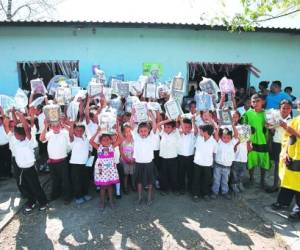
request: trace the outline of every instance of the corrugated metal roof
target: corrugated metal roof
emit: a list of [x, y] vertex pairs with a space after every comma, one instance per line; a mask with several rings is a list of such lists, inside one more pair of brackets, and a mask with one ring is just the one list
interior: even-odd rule
[[[15, 22], [0, 21], [0, 25], [55, 25], [59, 24], [71, 25], [75, 24], [80, 25], [96, 25], [109, 26], [136, 27], [146, 26], [151, 27], [169, 27], [180, 28], [203, 29], [227, 29], [220, 21], [216, 21], [215, 16], [221, 15], [219, 6], [216, 0], [207, 1], [203, 0], [153, 0], [149, 1], [141, 0], [100, 0], [87, 0], [83, 1], [79, 0], [65, 0], [56, 7], [56, 11], [52, 14], [51, 18], [47, 17], [43, 17], [43, 13], [34, 17], [29, 20], [22, 20], [20, 16]], [[259, 31], [289, 32], [296, 33], [300, 33], [300, 15], [292, 15], [294, 16], [285, 17], [264, 22], [255, 28]], [[230, 0], [227, 7], [231, 10], [236, 8], [238, 0]]]

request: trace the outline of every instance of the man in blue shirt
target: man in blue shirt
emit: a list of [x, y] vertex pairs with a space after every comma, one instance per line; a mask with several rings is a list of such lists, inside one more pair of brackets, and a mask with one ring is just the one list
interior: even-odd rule
[[271, 109], [271, 108], [275, 109], [279, 109], [279, 105], [282, 100], [286, 100], [293, 101], [291, 100], [292, 98], [286, 93], [281, 91], [281, 82], [279, 81], [273, 81], [270, 87], [270, 92], [267, 97], [266, 100], [266, 105], [265, 109]]

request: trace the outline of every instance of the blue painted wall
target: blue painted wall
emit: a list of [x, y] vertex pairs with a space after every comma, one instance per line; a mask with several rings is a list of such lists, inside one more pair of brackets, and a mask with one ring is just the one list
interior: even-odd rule
[[124, 72], [127, 80], [134, 80], [141, 74], [143, 62], [158, 62], [164, 65], [163, 81], [180, 71], [187, 76], [187, 61], [219, 62], [252, 63], [262, 71], [260, 79], [251, 76], [250, 81], [252, 85], [256, 85], [260, 80], [268, 79], [272, 80], [277, 79], [282, 80], [283, 84], [293, 86], [295, 95], [300, 96], [299, 74], [300, 64], [300, 35], [272, 33], [231, 33], [220, 31], [198, 31], [177, 29], [115, 28], [96, 28], [96, 34], [92, 33], [92, 28], [84, 28], [78, 29], [71, 27], [0, 27], [0, 93], [13, 95], [19, 85], [17, 66], [17, 61], [44, 60], [80, 60], [80, 79], [82, 87], [87, 84], [91, 76], [91, 65], [100, 64], [107, 76]]

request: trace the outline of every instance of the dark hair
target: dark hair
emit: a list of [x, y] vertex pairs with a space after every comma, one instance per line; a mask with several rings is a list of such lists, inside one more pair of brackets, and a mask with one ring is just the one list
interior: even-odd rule
[[277, 80], [273, 81], [272, 80], [272, 84], [276, 85], [281, 88], [282, 84], [281, 81]]
[[102, 139], [106, 137], [109, 137], [107, 138], [111, 139], [111, 135], [107, 134], [103, 134], [101, 135], [100, 136], [99, 141], [100, 143]]
[[125, 130], [125, 128], [130, 128], [131, 130], [131, 127], [129, 123], [124, 123], [121, 127], [121, 132], [123, 133]]
[[291, 86], [288, 86], [284, 88], [284, 92], [288, 91], [292, 92], [293, 90]]
[[188, 106], [189, 106], [190, 109], [192, 105], [196, 105], [196, 100], [195, 102], [194, 100], [190, 102]]
[[293, 106], [293, 105], [291, 101], [284, 99], [280, 102], [279, 107], [280, 107], [284, 105], [285, 104], [287, 104], [291, 106], [292, 108]]
[[227, 128], [222, 129], [221, 127], [219, 130], [219, 135], [220, 137], [225, 134], [226, 135], [228, 135], [232, 137], [232, 131]]
[[192, 125], [192, 120], [187, 118], [184, 118], [182, 122], [186, 124]]
[[143, 128], [148, 128], [150, 131], [149, 124], [147, 122], [143, 122], [138, 125], [138, 131], [137, 129], [138, 133], [140, 129]]
[[173, 128], [177, 127], [176, 126], [176, 122], [174, 121], [170, 121], [166, 123], [165, 124], [165, 125], [170, 126]]
[[74, 126], [74, 128], [82, 128], [85, 132], [85, 128], [84, 124], [80, 123], [75, 123]]
[[210, 137], [212, 135], [214, 131], [214, 127], [213, 126], [209, 124], [205, 124], [205, 125], [200, 126], [200, 128], [203, 132], [207, 132]]
[[26, 134], [23, 126], [20, 125], [22, 124], [19, 124], [15, 126], [14, 129], [14, 133], [15, 133], [22, 136], [26, 136]]
[[268, 88], [269, 82], [270, 81], [261, 81], [259, 84], [259, 86], [261, 86], [265, 88]]
[[263, 94], [262, 96], [260, 93], [255, 93], [257, 94], [253, 94], [251, 97], [251, 101], [253, 99], [259, 99], [264, 100]]

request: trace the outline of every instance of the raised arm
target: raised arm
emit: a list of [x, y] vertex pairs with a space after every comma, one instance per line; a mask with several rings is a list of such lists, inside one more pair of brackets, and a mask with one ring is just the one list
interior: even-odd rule
[[74, 140], [74, 126], [75, 122], [71, 122], [70, 124], [69, 133], [70, 142], [73, 142]]
[[44, 122], [44, 127], [40, 135], [40, 141], [42, 142], [46, 142], [46, 134], [48, 130], [49, 125], [47, 119], [45, 119]]
[[89, 116], [90, 110], [90, 97], [88, 94], [87, 99], [87, 101], [85, 111], [86, 124], [89, 124], [90, 122], [90, 114]]
[[17, 117], [18, 117], [22, 124], [23, 125], [26, 136], [27, 139], [30, 140], [31, 140], [32, 136], [31, 135], [30, 128], [27, 121], [26, 120], [24, 116], [21, 112], [16, 112]]
[[89, 141], [93, 148], [97, 150], [99, 148], [99, 144], [95, 142], [95, 140], [97, 136], [101, 131], [100, 127], [99, 126], [96, 132], [90, 139], [90, 141]]

